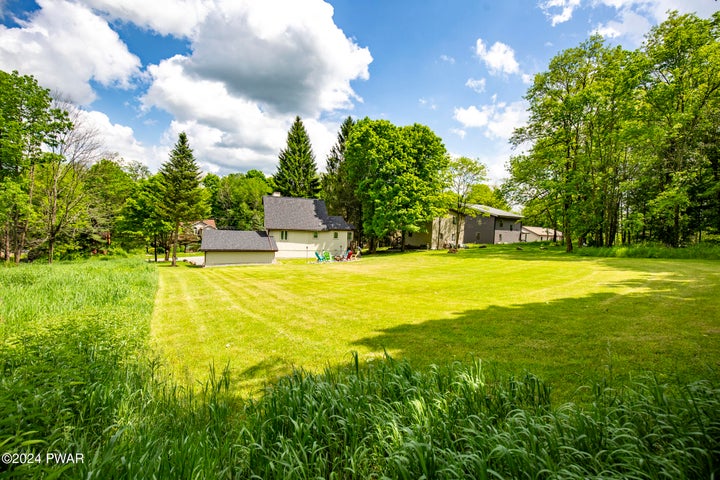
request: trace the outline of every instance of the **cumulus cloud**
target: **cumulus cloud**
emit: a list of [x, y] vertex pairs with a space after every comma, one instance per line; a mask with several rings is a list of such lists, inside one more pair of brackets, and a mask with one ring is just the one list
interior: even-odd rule
[[74, 102], [84, 105], [90, 104], [96, 97], [90, 81], [95, 81], [107, 87], [131, 88], [134, 78], [140, 74], [140, 59], [128, 51], [127, 47], [105, 21], [83, 5], [63, 0], [38, 0], [39, 9], [27, 20], [20, 20], [18, 28], [10, 28], [0, 25], [0, 68], [4, 70], [17, 70], [24, 74], [33, 74], [44, 87], [60, 92]]
[[550, 19], [553, 27], [561, 23], [565, 23], [571, 19], [574, 11], [581, 4], [580, 0], [545, 0], [540, 2], [539, 6]]
[[256, 2], [248, 0], [228, 2], [212, 12], [199, 27], [192, 46], [193, 52], [186, 64], [187, 74], [223, 82], [230, 93], [258, 102], [266, 109], [281, 113], [296, 113], [315, 116], [324, 111], [351, 107], [353, 102], [359, 100], [350, 84], [352, 80], [369, 78], [368, 67], [373, 58], [367, 48], [361, 48], [345, 36], [332, 20], [333, 10], [331, 6], [319, 0], [306, 1], [301, 4], [291, 0]]
[[505, 74], [516, 74], [520, 73], [519, 65], [515, 58], [515, 54], [513, 49], [507, 45], [501, 42], [495, 42], [489, 49], [481, 37], [476, 40], [476, 54], [486, 65], [490, 73], [494, 75]]
[[504, 102], [497, 102], [493, 101], [493, 103], [480, 106], [480, 108], [473, 105], [467, 108], [456, 108], [454, 111], [454, 119], [460, 123], [464, 129], [475, 128], [481, 129], [486, 137], [506, 140], [510, 138], [515, 128], [522, 126], [526, 123], [528, 116], [526, 103], [523, 101], [514, 102], [509, 104]]
[[339, 124], [322, 122], [318, 119], [328, 112], [351, 108], [354, 102], [361, 101], [352, 88], [350, 81], [369, 78], [368, 66], [373, 59], [368, 51], [348, 39], [332, 20], [332, 7], [320, 1], [304, 2], [301, 9], [294, 1], [279, 0], [272, 2], [233, 1], [223, 4], [197, 25], [190, 56], [174, 56], [148, 68], [150, 86], [141, 100], [145, 112], [157, 107], [172, 114], [176, 120], [173, 129], [184, 128], [198, 137], [197, 148], [204, 153], [208, 165], [228, 170], [256, 168], [272, 174], [280, 148], [284, 147], [287, 132], [295, 115], [301, 115], [313, 144], [319, 168], [324, 166], [324, 157], [334, 141]]
[[94, 9], [101, 11], [111, 18], [126, 22], [132, 23], [142, 28], [148, 29], [164, 35], [171, 35], [177, 37], [190, 37], [195, 33], [197, 25], [202, 22], [215, 5], [215, 0], [124, 0], [120, 3], [116, 0], [84, 0], [85, 4]]

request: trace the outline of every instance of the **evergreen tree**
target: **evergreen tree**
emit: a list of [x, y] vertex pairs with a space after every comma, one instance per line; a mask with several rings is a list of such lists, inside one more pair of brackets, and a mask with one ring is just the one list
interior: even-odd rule
[[346, 142], [356, 122], [349, 115], [342, 124], [338, 133], [337, 140], [326, 160], [326, 172], [322, 177], [322, 194], [327, 206], [328, 212], [332, 215], [337, 215], [341, 216], [360, 231], [362, 222], [362, 211], [360, 201], [355, 193], [356, 185], [349, 179], [348, 166], [345, 160]]
[[320, 182], [310, 140], [300, 117], [297, 116], [288, 134], [286, 148], [280, 152], [278, 169], [274, 177], [274, 181], [277, 189], [282, 195], [293, 197], [316, 198], [320, 191]]
[[170, 155], [169, 161], [163, 164], [160, 171], [162, 182], [162, 210], [167, 219], [173, 226], [173, 242], [172, 263], [175, 267], [179, 232], [182, 223], [204, 218], [208, 213], [207, 201], [205, 192], [201, 187], [200, 181], [201, 173], [196, 163], [192, 150], [189, 145], [186, 134], [182, 132]]

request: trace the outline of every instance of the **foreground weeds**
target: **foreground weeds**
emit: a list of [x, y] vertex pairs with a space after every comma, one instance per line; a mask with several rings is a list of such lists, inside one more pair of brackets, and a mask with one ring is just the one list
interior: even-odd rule
[[[55, 266], [39, 271], [32, 268], [0, 270], [3, 301], [0, 307], [0, 453], [10, 454], [10, 462], [0, 463], [0, 478], [64, 478], [113, 479], [158, 478], [236, 479], [499, 478], [711, 478], [720, 472], [720, 386], [702, 381], [687, 385], [665, 384], [652, 376], [625, 386], [596, 385], [590, 389], [587, 405], [552, 405], [550, 387], [532, 375], [515, 377], [486, 370], [482, 362], [456, 363], [419, 370], [390, 357], [362, 365], [356, 354], [351, 364], [315, 375], [298, 370], [267, 387], [262, 395], [246, 400], [234, 396], [229, 371], [211, 372], [209, 381], [199, 388], [183, 388], [168, 377], [146, 348], [157, 271], [142, 262], [126, 260]], [[37, 307], [30, 307], [31, 286], [44, 293]], [[74, 454], [71, 460], [48, 460], [48, 453]], [[72, 307], [51, 298], [59, 288]]]

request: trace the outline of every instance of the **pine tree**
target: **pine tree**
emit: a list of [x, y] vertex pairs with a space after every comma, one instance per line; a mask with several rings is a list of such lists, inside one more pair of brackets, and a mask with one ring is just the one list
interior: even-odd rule
[[204, 218], [208, 212], [206, 195], [200, 184], [201, 173], [188, 142], [187, 135], [183, 131], [170, 154], [169, 161], [163, 164], [160, 171], [162, 180], [162, 210], [168, 220], [173, 226], [173, 241], [172, 266], [176, 266], [176, 257], [179, 232], [182, 223]]
[[362, 221], [360, 203], [355, 192], [356, 186], [349, 180], [345, 158], [346, 142], [355, 123], [352, 117], [348, 116], [341, 125], [336, 141], [327, 157], [326, 164], [326, 172], [322, 177], [322, 194], [330, 214], [343, 216], [349, 223], [358, 227]]
[[320, 182], [310, 140], [300, 117], [297, 116], [288, 134], [286, 148], [280, 152], [278, 169], [274, 177], [275, 186], [282, 195], [293, 197], [316, 198], [320, 190]]

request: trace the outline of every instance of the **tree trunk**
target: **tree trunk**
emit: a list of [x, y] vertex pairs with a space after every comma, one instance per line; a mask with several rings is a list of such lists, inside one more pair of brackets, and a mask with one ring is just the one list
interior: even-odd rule
[[172, 245], [172, 265], [173, 267], [177, 266], [177, 249], [179, 233], [180, 225], [179, 223], [176, 223], [173, 234], [172, 239], [173, 244]]
[[456, 247], [460, 245], [461, 243], [460, 239], [461, 223], [461, 215], [460, 211], [458, 211], [456, 225], [456, 237], [455, 244], [456, 242]]
[[[29, 227], [29, 215], [24, 222], [17, 216], [17, 227], [19, 231], [15, 233], [17, 242], [15, 246], [15, 263], [19, 265], [21, 256], [25, 243], [27, 231]], [[28, 203], [32, 209], [32, 206], [34, 189], [35, 175], [35, 165], [32, 163], [29, 173], [29, 182]]]

